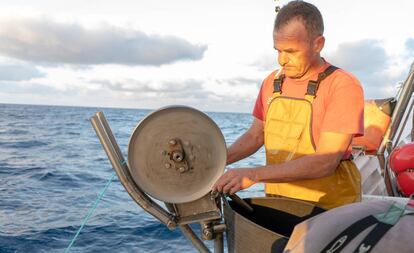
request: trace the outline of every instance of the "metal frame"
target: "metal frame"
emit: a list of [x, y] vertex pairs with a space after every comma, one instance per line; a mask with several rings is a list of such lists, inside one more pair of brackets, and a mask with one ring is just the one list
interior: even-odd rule
[[[386, 132], [378, 150], [377, 154], [380, 164], [382, 170], [384, 174], [384, 180], [386, 185], [387, 191], [390, 196], [399, 196], [398, 192], [395, 186], [395, 177], [394, 173], [390, 170], [386, 161], [385, 152], [386, 150], [389, 156], [390, 152], [391, 154], [392, 149], [396, 147], [399, 143], [402, 132], [410, 114], [410, 112], [414, 104], [414, 101], [408, 106], [413, 94], [414, 88], [414, 62], [413, 62], [410, 69], [408, 76], [403, 85], [401, 89], [397, 94], [396, 98], [397, 102], [395, 107], [391, 118], [391, 122]], [[403, 120], [403, 126], [400, 125]], [[409, 109], [407, 114], [407, 108]], [[406, 117], [404, 121], [404, 116]]]

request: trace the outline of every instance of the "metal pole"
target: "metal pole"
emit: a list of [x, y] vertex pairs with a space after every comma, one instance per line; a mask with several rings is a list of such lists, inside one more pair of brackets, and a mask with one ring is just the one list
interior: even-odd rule
[[189, 226], [190, 225], [181, 225], [179, 226], [183, 233], [191, 242], [196, 249], [201, 253], [211, 253], [209, 249], [206, 246], [200, 239], [193, 231]]
[[[410, 67], [410, 72], [403, 86], [399, 97], [396, 105], [393, 112], [390, 125], [387, 131], [379, 148], [378, 153], [383, 154], [387, 145], [387, 143], [394, 139], [395, 136], [403, 116], [412, 95], [414, 87], [414, 63]], [[393, 142], [391, 148], [392, 148], [397, 144]]]
[[411, 116], [412, 116], [412, 123], [411, 138], [412, 143], [414, 140], [414, 109]]
[[[223, 235], [226, 231], [226, 225], [223, 223], [220, 222], [223, 220], [219, 219], [216, 223], [213, 223], [213, 232], [215, 236], [214, 243], [214, 253], [224, 253], [224, 244], [223, 240], [224, 236]], [[219, 208], [221, 213], [223, 213], [223, 206], [222, 198], [226, 198], [225, 197], [221, 197], [217, 199], [218, 205]]]
[[123, 161], [123, 155], [115, 138], [107, 121], [103, 113], [104, 112], [98, 112], [94, 115], [96, 116], [103, 127], [104, 130], [109, 139], [110, 143], [111, 143], [114, 150], [119, 159], [122, 159]]
[[91, 122], [102, 145], [120, 181], [134, 201], [146, 211], [156, 218], [170, 229], [175, 228], [176, 224], [173, 216], [166, 211], [153, 201], [135, 184], [130, 175], [128, 167], [125, 163], [120, 149], [102, 112], [96, 114], [91, 118]]
[[383, 170], [383, 175], [386, 188], [386, 190], [389, 196], [398, 196], [397, 191], [395, 185], [391, 182], [394, 182], [393, 175], [385, 161], [385, 158], [383, 153], [382, 155], [378, 155], [378, 159], [380, 164], [380, 166]]
[[214, 253], [223, 253], [224, 251], [223, 234], [224, 233], [216, 233], [214, 243]]
[[393, 141], [394, 144], [398, 144], [400, 141], [402, 135], [404, 131], [403, 131], [407, 123], [410, 116], [411, 112], [412, 109], [414, 104], [414, 100], [411, 100], [411, 102], [407, 109], [404, 110], [407, 110], [408, 108], [408, 111], [404, 120], [402, 124], [403, 125], [399, 127], [399, 133], [395, 135], [395, 139]]

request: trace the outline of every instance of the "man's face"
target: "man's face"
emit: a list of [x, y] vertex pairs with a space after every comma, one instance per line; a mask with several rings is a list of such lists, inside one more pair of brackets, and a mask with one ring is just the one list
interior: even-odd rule
[[324, 37], [320, 36], [314, 40], [310, 38], [301, 20], [294, 19], [273, 33], [274, 41], [274, 47], [278, 52], [278, 62], [283, 68], [286, 76], [292, 78], [300, 78], [305, 76], [312, 65], [315, 64], [316, 59], [318, 59], [321, 48], [315, 45], [315, 41]]

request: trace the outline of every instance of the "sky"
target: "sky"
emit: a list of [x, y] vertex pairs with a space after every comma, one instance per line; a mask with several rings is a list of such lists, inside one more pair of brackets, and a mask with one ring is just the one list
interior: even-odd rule
[[[0, 103], [35, 104], [156, 109], [169, 105], [187, 105], [206, 111], [251, 112], [263, 79], [277, 67], [277, 54], [274, 49], [272, 34], [276, 2], [272, 0], [210, 0], [206, 1], [194, 0], [117, 0], [73, 0], [69, 1], [55, 0], [2, 0], [0, 4]], [[399, 83], [405, 80], [414, 57], [414, 20], [412, 16], [414, 1], [408, 0], [390, 1], [374, 0], [354, 1], [334, 0], [316, 0], [311, 2], [319, 8], [324, 18], [326, 43], [321, 55], [329, 62], [351, 72], [360, 80], [363, 85], [366, 99], [391, 97], [396, 93]], [[289, 1], [278, 1], [283, 5]]]

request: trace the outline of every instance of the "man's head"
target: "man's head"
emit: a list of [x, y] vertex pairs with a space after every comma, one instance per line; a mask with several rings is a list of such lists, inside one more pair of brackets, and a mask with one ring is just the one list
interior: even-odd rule
[[320, 53], [324, 45], [323, 29], [324, 30], [322, 15], [314, 5], [301, 1], [293, 1], [282, 7], [276, 18], [273, 35], [274, 37], [274, 47], [279, 53], [278, 59], [279, 63], [284, 69], [287, 76], [293, 78], [301, 78], [307, 75], [311, 69], [321, 62]]

